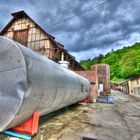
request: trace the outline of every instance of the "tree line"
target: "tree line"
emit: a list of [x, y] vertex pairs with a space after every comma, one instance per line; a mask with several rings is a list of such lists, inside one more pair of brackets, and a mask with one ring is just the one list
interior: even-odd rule
[[102, 63], [111, 65], [110, 66], [111, 72], [110, 74], [112, 82], [113, 81], [119, 81], [123, 80], [136, 76], [140, 74], [140, 43], [135, 43], [135, 44], [131, 46], [125, 47], [121, 49], [115, 50], [117, 51], [111, 50], [111, 52], [104, 55], [100, 54], [99, 56], [92, 59], [84, 60], [83, 59], [80, 63], [86, 70], [90, 70], [90, 66], [93, 64], [98, 64]]

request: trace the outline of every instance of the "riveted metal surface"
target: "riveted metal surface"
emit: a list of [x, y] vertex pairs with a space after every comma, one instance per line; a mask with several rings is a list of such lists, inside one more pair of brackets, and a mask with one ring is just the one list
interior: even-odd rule
[[69, 105], [77, 102], [82, 100], [90, 95], [90, 82], [83, 77], [65, 68], [43, 56], [9, 39], [4, 37], [0, 37], [0, 131], [13, 127], [23, 122], [30, 117], [35, 111], [39, 111], [40, 115], [43, 115]]

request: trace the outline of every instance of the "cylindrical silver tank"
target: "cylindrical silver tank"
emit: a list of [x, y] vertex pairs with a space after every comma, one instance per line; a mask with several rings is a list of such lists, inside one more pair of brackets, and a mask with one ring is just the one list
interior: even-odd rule
[[90, 95], [90, 82], [86, 79], [52, 61], [47, 58], [42, 56], [28, 48], [9, 39], [5, 37], [0, 37], [0, 131], [16, 126], [23, 122], [32, 116], [33, 112], [39, 111], [40, 115], [43, 115], [74, 103], [80, 101]]

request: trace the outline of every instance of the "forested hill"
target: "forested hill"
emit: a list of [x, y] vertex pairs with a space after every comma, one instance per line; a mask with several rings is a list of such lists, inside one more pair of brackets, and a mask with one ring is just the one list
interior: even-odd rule
[[123, 47], [125, 48], [114, 51], [112, 50], [113, 51], [109, 53], [104, 56], [101, 54], [97, 57], [91, 60], [90, 59], [86, 60], [80, 62], [83, 67], [87, 70], [91, 69], [90, 68], [90, 65], [95, 64], [102, 63], [109, 64], [111, 69], [111, 80], [114, 81], [118, 81], [127, 79], [140, 74], [140, 43], [137, 43], [133, 45], [128, 47]]

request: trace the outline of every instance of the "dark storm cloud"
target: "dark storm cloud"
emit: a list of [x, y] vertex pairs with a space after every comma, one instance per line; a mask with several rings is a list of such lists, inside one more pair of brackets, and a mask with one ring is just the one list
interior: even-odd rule
[[[105, 53], [113, 48], [115, 49], [133, 43], [140, 40], [139, 36], [140, 32], [140, 15], [139, 17], [140, 9], [140, 0], [132, 0], [134, 1], [126, 0], [111, 0], [100, 6], [95, 9], [93, 8], [107, 0], [79, 0], [75, 1], [67, 0], [37, 0], [39, 1], [33, 0], [1, 0], [0, 3], [0, 19], [1, 17], [0, 27], [1, 29], [10, 19], [10, 13], [15, 11], [24, 10], [38, 23], [47, 31], [57, 38], [55, 39], [58, 40], [66, 46], [64, 47], [74, 54], [80, 59], [91, 57], [91, 55], [86, 55], [92, 52], [95, 56], [101, 53]], [[91, 8], [92, 10], [87, 11]], [[96, 50], [97, 54], [96, 52], [92, 50]], [[83, 55], [85, 51], [85, 56]]]

